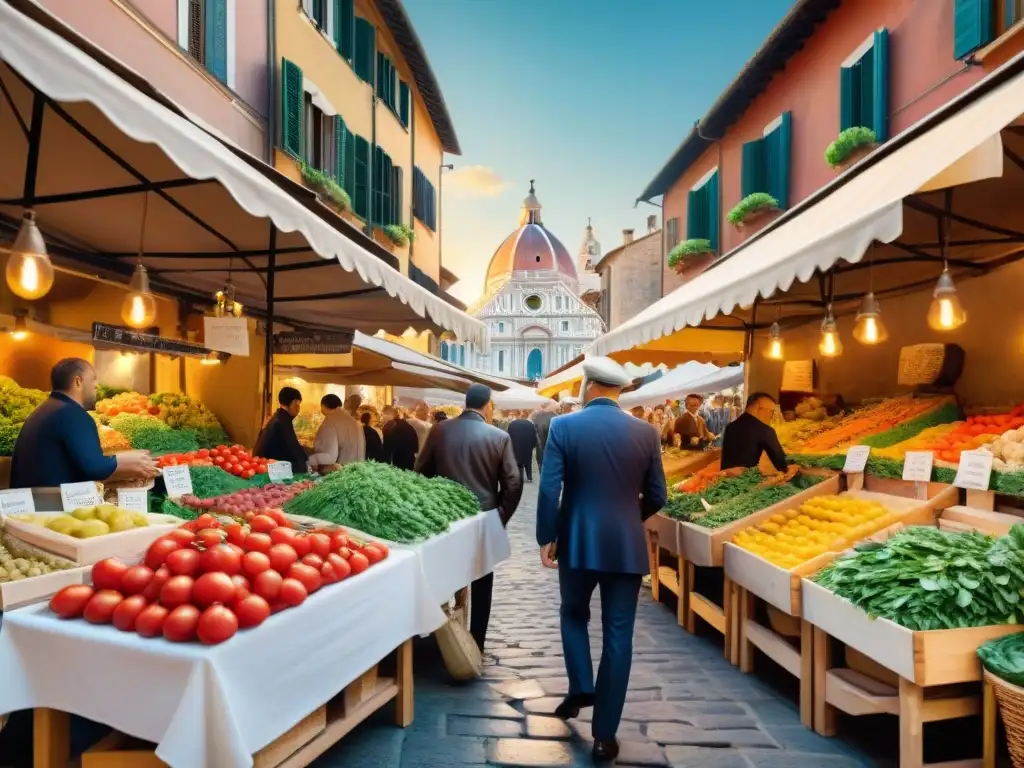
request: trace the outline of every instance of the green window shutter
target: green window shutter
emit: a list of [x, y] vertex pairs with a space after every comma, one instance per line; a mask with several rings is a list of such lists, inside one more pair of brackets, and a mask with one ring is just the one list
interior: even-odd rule
[[717, 254], [719, 247], [719, 227], [720, 223], [719, 206], [719, 175], [717, 170], [704, 186], [705, 194], [706, 237], [711, 243], [713, 249]]
[[372, 148], [372, 176], [373, 182], [372, 187], [371, 220], [374, 223], [379, 223], [380, 219], [380, 204], [381, 186], [380, 181], [381, 159], [380, 160], [381, 151], [379, 147], [375, 145]]
[[873, 49], [864, 55], [855, 67], [856, 87], [859, 105], [856, 110], [856, 125], [873, 127], [873, 106], [874, 102], [873, 89], [874, 54]]
[[402, 225], [405, 221], [405, 217], [403, 208], [404, 188], [404, 170], [399, 166], [393, 166], [392, 193], [392, 199], [393, 211], [392, 218], [394, 223]]
[[[959, 59], [965, 58], [978, 49], [985, 45], [993, 39], [993, 15], [992, 10], [993, 4], [992, 0], [954, 0], [954, 58]], [[1007, 0], [1007, 9], [1012, 5], [1011, 0]]]
[[695, 239], [701, 237], [702, 233], [700, 208], [701, 190], [691, 190], [688, 192], [687, 201], [687, 212], [686, 239]]
[[889, 116], [889, 42], [890, 36], [887, 29], [879, 29], [874, 33], [872, 78], [872, 118], [871, 125], [879, 142], [885, 142], [888, 138]]
[[375, 90], [378, 98], [386, 102], [385, 91], [385, 85], [386, 79], [385, 75], [386, 67], [386, 58], [383, 53], [377, 52], [377, 67], [376, 86]]
[[381, 177], [382, 195], [381, 220], [386, 225], [394, 224], [393, 211], [392, 185], [393, 179], [393, 167], [391, 159], [386, 153], [382, 153], [383, 160]]
[[345, 134], [344, 173], [344, 189], [348, 194], [354, 206], [355, 194], [355, 136], [346, 128]]
[[766, 191], [776, 199], [781, 209], [786, 209], [789, 204], [789, 194], [791, 166], [791, 112], [784, 112], [781, 117], [781, 122], [765, 139], [765, 145], [767, 177], [768, 181]]
[[354, 47], [354, 68], [358, 77], [370, 84], [374, 85], [374, 72], [376, 61], [375, 36], [375, 28], [371, 22], [356, 16], [354, 23], [355, 36]]
[[369, 200], [370, 146], [366, 139], [360, 136], [355, 136], [355, 158], [354, 162], [355, 170], [355, 193], [353, 203], [355, 213], [365, 219], [369, 218]]
[[345, 188], [346, 184], [345, 167], [345, 160], [349, 134], [341, 116], [335, 116], [334, 121], [335, 159], [334, 177], [339, 186]]
[[766, 161], [766, 141], [762, 139], [752, 141], [742, 144], [741, 163], [741, 197], [746, 197], [756, 192], [765, 192], [767, 188], [765, 171]]
[[1017, 4], [1016, 0], [1004, 0], [1004, 30], [1009, 28], [1017, 22], [1021, 20], [1018, 16], [1017, 11], [1018, 4]]
[[841, 67], [840, 72], [840, 131], [854, 126], [854, 69], [850, 67]]
[[334, 0], [334, 23], [335, 45], [341, 56], [351, 62], [353, 58], [354, 48], [354, 0]]
[[223, 83], [227, 83], [227, 13], [226, 0], [208, 0], [204, 3], [205, 65], [209, 72]]
[[303, 155], [303, 74], [300, 67], [287, 59], [282, 59], [282, 79], [281, 110], [282, 144], [284, 150], [293, 156], [301, 159]]
[[401, 81], [399, 87], [399, 116], [401, 121], [404, 126], [409, 127], [410, 98], [411, 94], [409, 85], [405, 82]]

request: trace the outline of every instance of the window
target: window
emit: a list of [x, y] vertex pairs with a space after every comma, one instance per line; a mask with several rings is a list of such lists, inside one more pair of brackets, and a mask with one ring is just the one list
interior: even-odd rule
[[317, 26], [321, 30], [330, 34], [333, 30], [329, 30], [329, 12], [328, 7], [333, 0], [303, 0], [303, 9], [307, 15]]
[[1024, 0], [954, 0], [954, 58], [964, 59], [994, 40], [1018, 22], [1024, 20]]
[[375, 28], [372, 23], [357, 16], [354, 21], [354, 44], [353, 65], [356, 75], [367, 83], [374, 84], [374, 73], [376, 58]]
[[282, 59], [282, 75], [281, 79], [282, 95], [281, 141], [282, 147], [287, 153], [298, 159], [303, 157], [303, 145], [304, 141], [303, 128], [303, 120], [305, 105], [304, 99], [303, 72], [297, 65], [286, 59]]
[[375, 146], [373, 152], [373, 202], [372, 219], [373, 223], [385, 226], [396, 223], [394, 219], [394, 211], [392, 195], [392, 185], [394, 180], [393, 165], [390, 156], [379, 147]]
[[409, 85], [403, 81], [399, 81], [399, 105], [398, 112], [400, 120], [405, 127], [409, 127], [410, 115], [410, 105], [411, 93]]
[[396, 72], [394, 65], [390, 58], [382, 53], [377, 53], [377, 69], [376, 92], [378, 97], [393, 111], [397, 113]]
[[880, 28], [843, 65], [840, 72], [840, 130], [858, 126], [872, 128], [879, 142], [884, 142], [888, 137], [889, 102], [888, 98], [889, 52], [889, 32]]
[[447, 361], [449, 352], [448, 351], [448, 345], [446, 341], [441, 341], [440, 346], [440, 353], [441, 359]]
[[192, 59], [229, 87], [234, 87], [234, 56], [235, 0], [178, 0], [178, 44]]
[[504, 372], [504, 358], [505, 354], [503, 350], [498, 350], [498, 372]]
[[498, 322], [497, 327], [498, 325], [498, 332], [500, 333], [504, 333], [505, 327], [505, 326], [504, 322]]
[[413, 201], [415, 217], [431, 230], [436, 232], [436, 197], [433, 185], [417, 166], [414, 171]]
[[353, 209], [356, 214], [365, 219], [369, 218], [370, 208], [369, 192], [370, 154], [370, 143], [364, 138], [357, 135], [354, 139], [354, 194], [352, 198]]
[[788, 208], [789, 197], [791, 116], [789, 112], [785, 112], [775, 121], [765, 128], [762, 138], [743, 144], [742, 151], [741, 198], [759, 192], [768, 193], [777, 200], [781, 209]]
[[666, 222], [665, 242], [666, 254], [672, 250], [679, 241], [679, 217], [673, 217]]
[[334, 118], [325, 114], [313, 102], [311, 94], [304, 92], [303, 101], [303, 124], [305, 132], [303, 147], [302, 158], [307, 164], [330, 174], [336, 177]]
[[465, 345], [460, 345], [459, 350], [459, 365], [464, 367], [466, 363], [465, 362]]
[[536, 312], [542, 308], [543, 302], [540, 296], [535, 294], [527, 296], [524, 300], [524, 305], [529, 311]]
[[569, 321], [563, 320], [561, 323], [561, 329], [563, 333], [565, 333], [569, 332]]
[[333, 9], [336, 15], [333, 21], [334, 42], [339, 54], [348, 61], [352, 63], [354, 51], [354, 0], [327, 0], [334, 2]]
[[562, 306], [562, 297], [560, 296], [556, 296], [555, 299], [555, 309], [557, 310], [561, 310]]
[[391, 192], [392, 210], [391, 219], [393, 224], [401, 224], [405, 222], [403, 203], [404, 176], [402, 167], [397, 166], [392, 166]]
[[198, 64], [205, 65], [204, 14], [204, 0], [188, 0], [187, 5], [188, 23], [187, 42], [187, 52]]
[[718, 169], [716, 168], [707, 175], [688, 193], [687, 214], [687, 239], [705, 239], [710, 241], [712, 250], [717, 252], [719, 236], [719, 188]]

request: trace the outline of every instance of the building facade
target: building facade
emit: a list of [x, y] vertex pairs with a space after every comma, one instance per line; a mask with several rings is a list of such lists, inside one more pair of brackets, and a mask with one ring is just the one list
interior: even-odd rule
[[661, 297], [662, 231], [656, 227], [656, 222], [649, 221], [648, 233], [636, 239], [632, 229], [623, 230], [623, 244], [610, 251], [594, 265], [601, 281], [600, 296], [598, 310], [609, 331], [637, 314]]
[[777, 211], [739, 228], [728, 222], [728, 213], [748, 194], [762, 191], [775, 197], [782, 211], [804, 201], [836, 177], [836, 172], [825, 160], [825, 151], [843, 129], [860, 126], [872, 129], [882, 144], [979, 81], [985, 74], [1024, 48], [1024, 39], [1015, 33], [1024, 18], [1024, 2], [1003, 0], [803, 0], [792, 9], [639, 196], [647, 202], [662, 197], [664, 240], [661, 294], [668, 294], [697, 273], [689, 269], [684, 277], [666, 263], [674, 247], [687, 240], [709, 240], [718, 257], [736, 249], [780, 215]]

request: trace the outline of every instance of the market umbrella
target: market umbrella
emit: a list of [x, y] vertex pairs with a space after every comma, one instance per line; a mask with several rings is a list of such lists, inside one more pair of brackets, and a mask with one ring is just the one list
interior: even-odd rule
[[688, 362], [664, 375], [660, 378], [633, 391], [622, 395], [620, 399], [620, 405], [625, 408], [629, 408], [640, 405], [652, 405], [663, 403], [667, 399], [675, 399], [693, 391], [692, 384], [719, 370], [715, 365], [704, 363]]

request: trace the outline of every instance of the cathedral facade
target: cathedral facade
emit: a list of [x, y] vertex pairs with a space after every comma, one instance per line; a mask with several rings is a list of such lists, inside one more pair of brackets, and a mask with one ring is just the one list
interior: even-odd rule
[[491, 258], [487, 271], [484, 296], [470, 312], [489, 327], [490, 348], [487, 354], [473, 346], [450, 342], [441, 346], [442, 356], [482, 372], [513, 379], [538, 380], [580, 355], [605, 329], [600, 316], [589, 303], [595, 281], [594, 265], [600, 260], [600, 247], [588, 223], [577, 259], [573, 259], [561, 241], [543, 225], [540, 206], [531, 180], [530, 191], [522, 206], [518, 228], [501, 243]]

